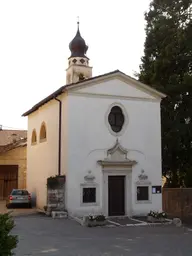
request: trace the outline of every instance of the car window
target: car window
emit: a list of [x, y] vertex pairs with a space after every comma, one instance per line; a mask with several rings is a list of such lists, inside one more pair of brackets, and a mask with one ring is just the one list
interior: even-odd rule
[[29, 194], [28, 191], [24, 190], [13, 190], [12, 193], [12, 195], [28, 195]]

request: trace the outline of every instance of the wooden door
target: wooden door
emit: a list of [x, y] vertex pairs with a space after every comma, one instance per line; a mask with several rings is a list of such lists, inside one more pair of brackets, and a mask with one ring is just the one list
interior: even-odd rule
[[118, 216], [125, 215], [125, 176], [108, 176], [108, 212], [109, 216]]
[[17, 189], [18, 187], [18, 165], [0, 165], [0, 200], [7, 199], [8, 195], [11, 193], [12, 189]]

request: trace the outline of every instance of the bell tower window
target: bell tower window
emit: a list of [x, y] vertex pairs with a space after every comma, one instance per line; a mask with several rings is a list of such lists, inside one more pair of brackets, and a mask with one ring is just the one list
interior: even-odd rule
[[77, 23], [77, 31], [75, 36], [69, 44], [69, 48], [71, 53], [70, 57], [68, 59], [68, 67], [66, 71], [66, 84], [75, 83], [82, 81], [88, 78], [92, 77], [92, 67], [89, 66], [89, 60], [87, 56], [86, 55], [88, 48], [88, 47], [85, 41], [81, 35], [79, 27], [79, 20]]
[[84, 74], [80, 73], [79, 76], [79, 81], [81, 81], [85, 80], [85, 78]]

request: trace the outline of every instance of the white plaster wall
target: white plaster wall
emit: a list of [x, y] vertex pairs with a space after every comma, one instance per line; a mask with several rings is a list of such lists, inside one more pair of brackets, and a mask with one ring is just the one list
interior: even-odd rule
[[[70, 66], [75, 65], [85, 66], [88, 66], [89, 62], [90, 61], [86, 58], [82, 57], [71, 57], [68, 62], [69, 67]], [[83, 63], [81, 63], [81, 61], [83, 58], [85, 62]], [[75, 58], [76, 62], [74, 65], [73, 61]]]
[[78, 92], [85, 93], [110, 95], [126, 97], [131, 97], [147, 99], [155, 99], [154, 96], [147, 93], [143, 90], [139, 90], [130, 82], [128, 83], [123, 81], [116, 78], [114, 78], [110, 80], [106, 80], [105, 82], [101, 82], [97, 84], [94, 84], [91, 86], [84, 87], [78, 90]]
[[[27, 187], [29, 191], [36, 194], [37, 203], [37, 207], [42, 209], [46, 205], [47, 199], [46, 185], [48, 176], [53, 176], [58, 174], [58, 135], [59, 113], [59, 103], [55, 100], [53, 100], [39, 108], [36, 112], [33, 113], [28, 116], [28, 132], [27, 155]], [[47, 140], [44, 142], [39, 142], [40, 129], [42, 122], [45, 122], [47, 130]], [[37, 135], [37, 145], [31, 145], [31, 137], [33, 129], [36, 129]], [[61, 96], [60, 98], [63, 102], [63, 115], [64, 113], [65, 97]], [[62, 168], [62, 175], [65, 171], [65, 166], [63, 161]], [[65, 139], [66, 135], [62, 137], [62, 141]], [[62, 148], [63, 152], [65, 151], [64, 145]], [[62, 161], [66, 159], [63, 157]], [[63, 154], [65, 158], [65, 154], [63, 153]]]
[[[79, 81], [79, 75], [80, 73], [84, 74], [85, 77], [88, 78], [92, 77], [92, 67], [85, 65], [79, 64], [81, 58], [73, 58], [78, 60], [77, 63], [78, 64], [73, 64], [70, 65], [66, 71], [66, 84], [75, 83]], [[87, 59], [86, 58], [82, 58], [86, 61], [87, 63]], [[72, 59], [70, 59], [70, 62], [72, 63]]]
[[[116, 143], [116, 138], [108, 130], [105, 120], [105, 115], [110, 105], [115, 102], [123, 105], [127, 112], [129, 121], [126, 130], [119, 138], [121, 145], [125, 148], [129, 150], [128, 156], [131, 160], [135, 160], [139, 163], [133, 167], [132, 174], [132, 203], [132, 214], [143, 214], [147, 213], [151, 210], [160, 210], [162, 206], [161, 194], [156, 195], [152, 195], [151, 203], [136, 203], [136, 189], [135, 184], [142, 169], [144, 169], [150, 180], [153, 185], [161, 185], [162, 181], [161, 176], [161, 142], [160, 119], [160, 101], [144, 101], [132, 98], [117, 100], [118, 94], [122, 94], [122, 91], [118, 89], [122, 82], [116, 81], [116, 87], [113, 83], [110, 88], [110, 81], [103, 85], [103, 89], [107, 85], [106, 93], [116, 97], [100, 97], [92, 94], [96, 93], [101, 94], [100, 88], [95, 88], [91, 93], [91, 86], [88, 91], [93, 95], [69, 95], [68, 102], [68, 163], [67, 186], [67, 208], [70, 213], [81, 215], [89, 213], [104, 212], [103, 176], [103, 173], [100, 166], [97, 163], [98, 160], [103, 160], [106, 156], [107, 149], [111, 148]], [[97, 205], [93, 206], [85, 206], [81, 205], [81, 197], [80, 184], [84, 182], [84, 177], [90, 169], [95, 176], [95, 182], [98, 186]], [[143, 96], [143, 92], [136, 91], [132, 86], [134, 93], [141, 97]], [[129, 96], [132, 92], [129, 87], [128, 90], [124, 92], [124, 96]]]

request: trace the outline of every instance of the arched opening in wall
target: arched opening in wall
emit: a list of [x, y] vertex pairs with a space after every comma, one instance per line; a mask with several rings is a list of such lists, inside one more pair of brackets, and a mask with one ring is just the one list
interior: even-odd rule
[[79, 81], [81, 81], [85, 80], [85, 75], [82, 73], [80, 73], [79, 76]]
[[31, 143], [33, 145], [37, 143], [37, 136], [35, 128], [32, 132]]
[[47, 135], [46, 126], [44, 122], [43, 122], [41, 126], [40, 133], [40, 142], [46, 141], [47, 137]]

